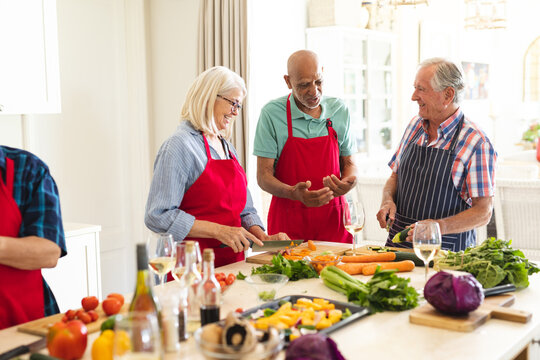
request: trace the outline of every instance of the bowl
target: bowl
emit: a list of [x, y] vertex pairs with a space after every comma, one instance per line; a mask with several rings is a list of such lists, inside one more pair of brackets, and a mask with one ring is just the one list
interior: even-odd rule
[[259, 274], [253, 275], [246, 277], [245, 281], [252, 286], [256, 293], [259, 300], [263, 302], [270, 301], [275, 299], [277, 291], [283, 287], [287, 283], [289, 279], [286, 275], [269, 273], [267, 274]]
[[[273, 337], [269, 337], [263, 341], [258, 341], [254, 348], [238, 349], [231, 350], [231, 348], [226, 349], [224, 345], [209, 341], [204, 341], [202, 334], [205, 327], [214, 324], [209, 324], [197, 329], [194, 334], [195, 341], [198, 348], [206, 359], [211, 360], [219, 360], [223, 359], [228, 360], [271, 360], [276, 358], [276, 357], [283, 348], [284, 344], [283, 334], [276, 331]], [[259, 331], [259, 335], [263, 334]]]
[[312, 258], [307, 257], [309, 258], [305, 259], [308, 260], [314, 269], [320, 274], [321, 271], [327, 266], [333, 265], [335, 266], [341, 261], [342, 257], [337, 255], [324, 255], [322, 256], [316, 256]]

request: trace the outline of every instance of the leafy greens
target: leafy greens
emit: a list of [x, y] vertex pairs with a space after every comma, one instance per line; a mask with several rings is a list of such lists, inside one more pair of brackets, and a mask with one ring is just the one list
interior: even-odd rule
[[307, 278], [316, 278], [320, 275], [313, 269], [309, 263], [303, 260], [286, 260], [280, 253], [272, 257], [272, 264], [263, 265], [252, 269], [251, 274], [275, 273], [287, 275], [290, 281], [294, 281]]
[[529, 285], [528, 276], [540, 271], [540, 270], [535, 264], [528, 261], [521, 250], [517, 250], [510, 248], [511, 240], [507, 241], [491, 237], [478, 246], [465, 249], [464, 251], [455, 252], [449, 251], [445, 254], [440, 255], [436, 261], [440, 269], [446, 269], [466, 271], [472, 274], [481, 283], [484, 288], [490, 288], [499, 285], [511, 283], [517, 287], [524, 288]]

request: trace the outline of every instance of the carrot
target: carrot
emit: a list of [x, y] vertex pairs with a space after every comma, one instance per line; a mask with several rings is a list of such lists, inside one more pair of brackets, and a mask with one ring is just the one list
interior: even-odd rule
[[390, 269], [395, 269], [401, 272], [405, 272], [412, 271], [415, 267], [414, 261], [408, 260], [404, 260], [397, 262], [393, 262], [373, 263], [363, 267], [362, 272], [363, 275], [373, 275], [375, 272], [378, 266], [380, 266], [381, 270]]
[[346, 263], [357, 262], [384, 262], [391, 261], [395, 260], [396, 254], [393, 252], [385, 252], [383, 253], [365, 254], [361, 255], [351, 256], [343, 256], [341, 261]]
[[355, 275], [362, 274], [362, 270], [365, 266], [373, 264], [371, 263], [342, 263], [344, 264], [339, 264], [335, 266], [344, 271], [350, 275]]
[[312, 240], [308, 240], [307, 245], [309, 249], [310, 250], [315, 251], [317, 249], [315, 245]]

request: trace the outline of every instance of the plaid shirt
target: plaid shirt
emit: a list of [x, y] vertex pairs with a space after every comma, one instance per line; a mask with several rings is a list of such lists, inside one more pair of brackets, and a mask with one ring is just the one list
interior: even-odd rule
[[[487, 136], [473, 123], [466, 117], [455, 148], [456, 157], [453, 164], [452, 177], [455, 188], [459, 189], [461, 197], [470, 205], [474, 197], [489, 197], [494, 195], [495, 162], [497, 158], [497, 154]], [[438, 136], [434, 142], [428, 145], [427, 121], [418, 116], [414, 117], [407, 127], [396, 152], [388, 164], [394, 173], [397, 173], [403, 151], [417, 130], [421, 132], [416, 144], [420, 146], [426, 146], [444, 149], [446, 150], [450, 148], [452, 138], [455, 133], [462, 112], [459, 108], [455, 113], [441, 124], [437, 130]]]
[[[34, 236], [45, 238], [54, 242], [61, 248], [61, 257], [67, 254], [60, 208], [60, 204], [57, 187], [46, 165], [37, 157], [29, 152], [0, 145], [0, 174], [5, 183], [6, 169], [6, 157], [14, 161], [14, 180], [13, 197], [18, 206], [22, 216], [22, 222], [19, 233], [19, 237]], [[59, 312], [58, 306], [51, 290], [43, 278], [45, 313], [45, 317]]]

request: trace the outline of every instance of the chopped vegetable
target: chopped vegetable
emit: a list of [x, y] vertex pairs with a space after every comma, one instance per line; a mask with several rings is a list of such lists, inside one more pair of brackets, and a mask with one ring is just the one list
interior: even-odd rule
[[409, 232], [411, 229], [412, 228], [408, 227], [395, 235], [392, 240], [393, 243], [398, 243], [405, 242]]
[[435, 259], [437, 268], [444, 269], [459, 270], [471, 273], [480, 282], [484, 288], [490, 288], [499, 285], [511, 283], [517, 287], [526, 288], [529, 284], [528, 276], [540, 271], [540, 270], [535, 264], [528, 261], [521, 250], [517, 250], [510, 248], [511, 240], [507, 241], [491, 237], [478, 246], [469, 248], [463, 251], [457, 252], [449, 251], [445, 253], [441, 251], [439, 256]]
[[462, 275], [454, 275], [444, 271], [440, 271], [429, 279], [426, 284], [424, 290], [424, 297], [431, 305], [441, 312], [456, 315], [464, 315], [478, 308], [482, 303], [484, 299], [484, 295], [482, 286], [471, 274], [465, 273]]
[[273, 300], [275, 296], [277, 290], [273, 289], [269, 291], [262, 291], [258, 293], [258, 296], [260, 300], [265, 301]]

